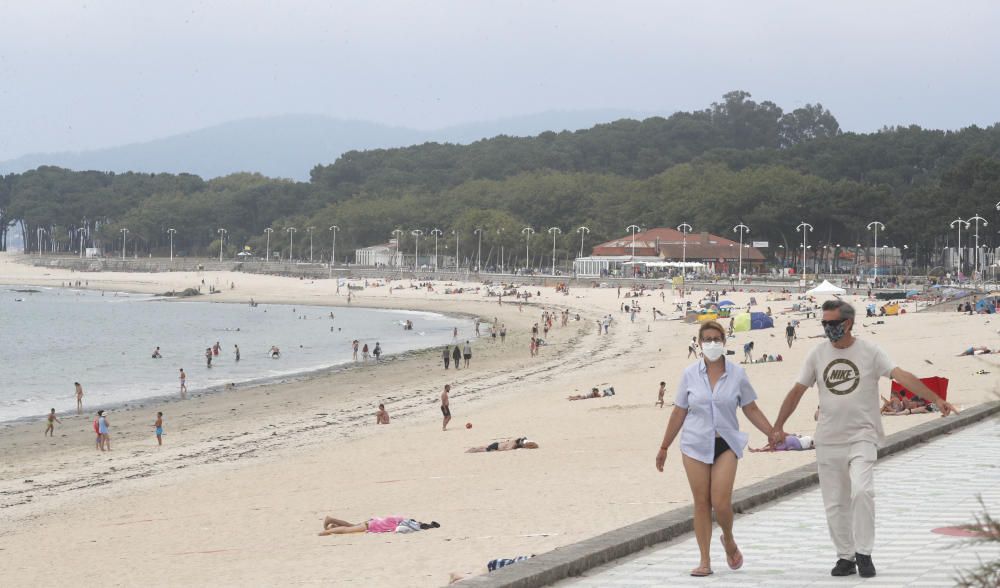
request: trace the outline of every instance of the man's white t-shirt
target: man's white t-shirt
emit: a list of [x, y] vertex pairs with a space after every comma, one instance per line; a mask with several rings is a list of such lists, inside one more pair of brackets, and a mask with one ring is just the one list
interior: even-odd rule
[[828, 341], [820, 344], [810, 352], [797, 380], [799, 384], [808, 387], [817, 384], [819, 399], [819, 417], [815, 442], [824, 445], [848, 444], [860, 441], [869, 441], [881, 446], [885, 437], [880, 414], [879, 378], [888, 378], [895, 366], [884, 350], [870, 342], [856, 338], [849, 348], [837, 349]]

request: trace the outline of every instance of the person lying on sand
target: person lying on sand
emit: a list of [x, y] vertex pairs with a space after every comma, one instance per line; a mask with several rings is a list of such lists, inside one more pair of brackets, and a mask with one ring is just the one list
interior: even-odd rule
[[410, 518], [397, 516], [383, 517], [373, 517], [361, 523], [354, 524], [328, 516], [324, 520], [324, 530], [318, 534], [322, 536], [337, 534], [364, 533], [389, 533], [393, 532], [406, 533], [440, 527], [439, 523], [433, 521], [429, 523], [421, 523]]
[[759, 448], [748, 448], [752, 452], [766, 452], [789, 451], [799, 451], [815, 449], [815, 445], [812, 437], [795, 433], [786, 436], [785, 440], [773, 446], [766, 446]]
[[529, 440], [525, 437], [503, 440], [494, 442], [486, 446], [474, 447], [467, 450], [467, 453], [489, 452], [498, 451], [506, 451], [520, 449], [536, 449], [540, 446], [535, 442]]
[[970, 356], [978, 354], [989, 354], [993, 352], [987, 347], [983, 346], [974, 346], [967, 349], [961, 353], [956, 356], [960, 357], [965, 356]]
[[911, 400], [896, 392], [892, 392], [889, 399], [882, 398], [883, 404], [880, 410], [882, 415], [891, 416], [897, 416], [915, 414], [924, 414], [932, 411], [929, 405], [920, 400], [915, 399]]
[[571, 401], [577, 400], [597, 398], [606, 397], [616, 395], [613, 387], [606, 388], [602, 395], [598, 388], [594, 387], [589, 394], [583, 395], [571, 395], [566, 398]]

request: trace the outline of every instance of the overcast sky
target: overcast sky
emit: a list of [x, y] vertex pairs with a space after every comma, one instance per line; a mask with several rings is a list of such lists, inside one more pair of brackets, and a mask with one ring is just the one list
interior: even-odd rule
[[0, 0], [0, 160], [30, 152], [87, 149], [161, 137], [239, 118], [288, 113], [315, 113], [426, 129], [545, 111], [614, 108], [663, 113], [704, 107], [730, 89], [746, 89], [758, 100], [771, 99], [787, 110], [817, 100], [832, 110], [846, 130], [872, 130], [889, 123], [949, 129], [998, 121], [1000, 3], [989, 1], [686, 2], [605, 0], [479, 2], [468, 0], [256, 1]]

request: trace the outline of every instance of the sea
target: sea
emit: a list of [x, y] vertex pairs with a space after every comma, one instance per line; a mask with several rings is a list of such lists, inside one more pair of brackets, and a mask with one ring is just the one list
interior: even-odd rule
[[[470, 319], [429, 312], [363, 308], [221, 303], [169, 300], [149, 295], [49, 287], [0, 285], [0, 423], [38, 417], [55, 408], [58, 414], [76, 412], [74, 381], [83, 385], [85, 412], [179, 393], [179, 369], [185, 369], [189, 393], [222, 389], [229, 384], [267, 383], [352, 363], [352, 340], [373, 349], [380, 342], [384, 357], [450, 343], [454, 327], [467, 334], [473, 328]], [[213, 358], [211, 369], [206, 367], [205, 350], [219, 342], [222, 351]], [[269, 352], [273, 345], [280, 349], [280, 358], [272, 359]], [[154, 348], [159, 347], [162, 359], [152, 359]], [[235, 361], [235, 345], [240, 347], [241, 360]], [[412, 322], [413, 330], [403, 330], [407, 320]]]

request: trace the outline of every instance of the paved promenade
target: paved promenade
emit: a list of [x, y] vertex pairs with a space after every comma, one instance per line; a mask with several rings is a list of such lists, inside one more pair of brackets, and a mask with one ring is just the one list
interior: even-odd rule
[[879, 574], [873, 579], [830, 577], [830, 570], [837, 559], [827, 530], [820, 492], [818, 487], [736, 518], [735, 535], [746, 558], [743, 570], [729, 571], [716, 527], [712, 547], [714, 575], [706, 578], [691, 578], [688, 572], [698, 564], [698, 550], [693, 534], [589, 571], [583, 576], [563, 581], [558, 586], [613, 588], [659, 586], [796, 587], [902, 586], [927, 587], [953, 586], [957, 571], [976, 568], [980, 556], [984, 561], [1000, 557], [1000, 544], [970, 546], [961, 538], [933, 531], [972, 522], [973, 515], [981, 510], [976, 498], [979, 494], [994, 517], [1000, 516], [1000, 421], [993, 418], [879, 462], [876, 467], [876, 498], [877, 518], [876, 545], [873, 558]]

